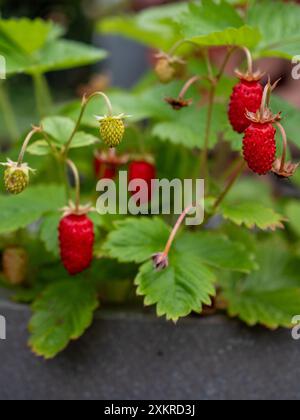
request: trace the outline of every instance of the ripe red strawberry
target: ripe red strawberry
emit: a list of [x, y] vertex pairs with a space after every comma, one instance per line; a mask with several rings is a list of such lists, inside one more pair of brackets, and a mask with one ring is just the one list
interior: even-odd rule
[[94, 226], [91, 220], [85, 215], [70, 214], [62, 218], [59, 227], [59, 237], [61, 257], [64, 266], [70, 275], [75, 275], [80, 273], [89, 267], [92, 261], [93, 257], [94, 233]]
[[230, 102], [228, 116], [229, 114], [229, 119], [234, 130], [239, 133], [242, 133], [249, 127], [250, 123], [249, 119], [245, 116], [247, 111], [255, 113], [259, 108], [261, 104], [263, 93], [263, 88], [259, 81], [255, 80], [246, 80], [242, 78], [240, 82], [234, 87]]
[[[147, 191], [142, 191], [141, 204], [145, 204], [150, 201], [151, 201], [153, 192], [152, 189], [152, 180], [156, 179], [156, 168], [152, 163], [142, 160], [138, 161], [134, 161], [130, 164], [129, 169], [129, 182], [136, 180], [144, 180], [147, 184]], [[138, 186], [133, 194], [140, 192], [140, 188]]]
[[271, 123], [261, 123], [251, 122], [249, 119], [250, 126], [246, 129], [243, 144], [244, 157], [249, 166], [249, 168], [259, 175], [264, 175], [271, 171], [276, 158], [276, 139], [275, 141], [276, 130]]

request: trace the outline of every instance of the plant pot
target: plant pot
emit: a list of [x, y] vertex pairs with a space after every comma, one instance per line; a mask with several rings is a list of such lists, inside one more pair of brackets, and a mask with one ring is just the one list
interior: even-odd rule
[[153, 312], [115, 311], [103, 310], [97, 313], [94, 324], [82, 339], [71, 344], [68, 349], [53, 360], [47, 362], [33, 355], [27, 347], [27, 324], [31, 311], [26, 307], [3, 301], [0, 305], [0, 314], [7, 318], [7, 341], [0, 341], [1, 374], [0, 379], [0, 400], [19, 399], [23, 400], [124, 399], [185, 399], [208, 400], [232, 399], [255, 400], [268, 399], [275, 400], [300, 398], [299, 382], [300, 372], [300, 343], [292, 340], [290, 332], [282, 330], [273, 332], [260, 328], [249, 329], [236, 320], [230, 320], [222, 316], [214, 316], [207, 318], [192, 317], [182, 321], [175, 325], [162, 319], [157, 319]]

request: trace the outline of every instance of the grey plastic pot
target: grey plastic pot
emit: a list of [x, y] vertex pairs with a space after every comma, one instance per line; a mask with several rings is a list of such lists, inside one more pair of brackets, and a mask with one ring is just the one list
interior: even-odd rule
[[161, 319], [157, 319], [153, 313], [141, 313], [129, 311], [103, 311], [96, 314], [96, 319], [93, 325], [83, 338], [71, 344], [68, 349], [53, 360], [47, 362], [34, 356], [27, 347], [27, 325], [30, 313], [27, 307], [3, 301], [0, 304], [0, 314], [7, 318], [7, 341], [0, 341], [0, 361], [1, 365], [0, 386], [0, 400], [18, 400], [62, 400], [151, 399], [241, 400], [282, 399], [295, 400], [300, 398], [300, 342], [292, 340], [290, 332], [281, 330], [272, 332], [259, 328], [249, 329], [236, 320], [230, 320], [222, 316], [216, 316], [205, 318], [192, 317], [179, 322], [176, 326]]

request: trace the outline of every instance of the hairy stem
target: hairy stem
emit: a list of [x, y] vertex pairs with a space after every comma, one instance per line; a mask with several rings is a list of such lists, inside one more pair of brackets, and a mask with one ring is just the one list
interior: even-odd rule
[[183, 99], [190, 88], [193, 85], [198, 82], [202, 79], [200, 76], [195, 76], [191, 78], [185, 83], [185, 84], [182, 89], [178, 97], [179, 99]]
[[191, 205], [185, 209], [178, 219], [172, 231], [163, 253], [163, 254], [167, 256], [169, 254], [170, 250], [178, 231], [182, 224], [185, 218], [193, 207], [195, 206]]
[[245, 53], [247, 58], [248, 67], [248, 71], [251, 75], [253, 72], [253, 60], [252, 55], [249, 49], [245, 47], [242, 48]]
[[90, 101], [97, 96], [101, 96], [105, 101], [108, 109], [108, 115], [111, 116], [113, 115], [112, 105], [110, 100], [107, 95], [102, 92], [96, 92], [87, 98], [84, 94], [84, 96], [82, 102], [81, 109], [77, 122], [73, 131], [63, 151], [63, 155], [66, 157], [67, 155], [72, 142], [81, 124], [81, 122], [87, 106]]
[[27, 136], [28, 137], [26, 137], [21, 149], [18, 160], [18, 166], [21, 166], [23, 162], [24, 156], [27, 148], [32, 138], [37, 132], [41, 132], [41, 127], [33, 127], [33, 128]]

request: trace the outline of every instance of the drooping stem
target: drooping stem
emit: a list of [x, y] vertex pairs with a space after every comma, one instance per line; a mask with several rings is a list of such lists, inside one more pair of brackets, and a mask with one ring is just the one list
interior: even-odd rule
[[286, 160], [287, 154], [288, 144], [287, 135], [285, 130], [283, 126], [278, 122], [276, 122], [276, 125], [279, 129], [281, 133], [283, 141], [283, 150], [282, 157], [281, 161], [280, 172], [283, 172], [285, 167]]
[[79, 211], [80, 205], [80, 178], [78, 170], [74, 162], [69, 159], [67, 159], [66, 162], [73, 174], [75, 182], [76, 196], [75, 204], [76, 208], [76, 211]]
[[245, 47], [242, 48], [245, 53], [247, 58], [248, 67], [248, 71], [251, 75], [253, 72], [253, 60], [252, 55], [249, 49]]
[[184, 39], [185, 40], [180, 40], [175, 43], [168, 52], [168, 55], [172, 57], [179, 48], [183, 45], [187, 43], [188, 44], [190, 44], [194, 46], [198, 46], [199, 47], [197, 44], [192, 41]]
[[84, 96], [82, 102], [81, 109], [77, 122], [71, 135], [63, 151], [63, 156], [67, 156], [69, 149], [74, 138], [81, 124], [82, 119], [87, 106], [90, 101], [97, 96], [101, 96], [105, 101], [108, 109], [108, 115], [111, 116], [113, 115], [113, 111], [111, 102], [107, 95], [105, 93], [101, 92], [96, 92], [94, 93], [88, 97]]
[[246, 164], [244, 160], [242, 160], [239, 164], [237, 169], [234, 173], [225, 189], [221, 194], [214, 204], [213, 209], [214, 213], [217, 210], [227, 196], [228, 194], [231, 190], [235, 183], [243, 172], [245, 168]]
[[4, 83], [0, 83], [0, 105], [4, 120], [10, 137], [12, 141], [15, 141], [19, 136], [19, 130], [13, 109], [9, 96], [3, 84]]
[[230, 59], [233, 54], [237, 49], [237, 47], [231, 47], [227, 52], [227, 53], [219, 71], [219, 72], [216, 78], [217, 83], [220, 81], [225, 71], [227, 65]]
[[28, 137], [26, 137], [21, 149], [18, 160], [18, 166], [21, 166], [23, 162], [24, 156], [27, 148], [32, 138], [37, 132], [42, 132], [41, 127], [33, 127], [33, 128], [27, 136]]
[[191, 204], [185, 209], [178, 219], [172, 231], [163, 253], [167, 257], [169, 253], [172, 245], [179, 229], [181, 226], [185, 218], [194, 206]]
[[198, 82], [202, 79], [200, 76], [195, 76], [191, 78], [185, 83], [185, 84], [182, 89], [178, 97], [180, 100], [184, 98], [187, 92], [190, 88], [193, 85]]

